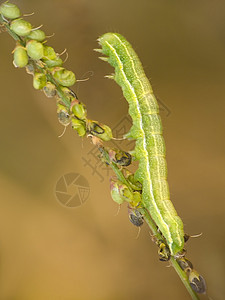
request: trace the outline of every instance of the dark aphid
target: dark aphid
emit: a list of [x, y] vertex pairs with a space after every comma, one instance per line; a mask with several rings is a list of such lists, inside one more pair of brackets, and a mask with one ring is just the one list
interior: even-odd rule
[[159, 256], [159, 260], [162, 261], [167, 261], [169, 260], [171, 255], [170, 251], [168, 247], [164, 242], [160, 241], [158, 243], [159, 247], [158, 252]]
[[180, 257], [182, 258], [177, 259], [177, 261], [182, 270], [186, 272], [189, 271], [191, 271], [193, 269], [193, 265], [189, 260], [184, 257]]
[[130, 222], [134, 225], [138, 227], [142, 226], [144, 222], [144, 219], [142, 214], [136, 209], [130, 208], [128, 205], [128, 214]]
[[109, 150], [109, 154], [110, 160], [117, 164], [121, 166], [126, 166], [130, 165], [132, 160], [132, 156], [127, 152], [117, 149], [111, 149], [113, 150]]
[[195, 270], [191, 270], [189, 273], [188, 277], [190, 284], [190, 285], [195, 292], [201, 294], [207, 293], [206, 292], [206, 283], [203, 277]]

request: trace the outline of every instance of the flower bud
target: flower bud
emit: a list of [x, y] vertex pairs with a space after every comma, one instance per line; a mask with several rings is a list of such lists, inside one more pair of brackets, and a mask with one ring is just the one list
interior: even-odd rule
[[34, 40], [30, 40], [26, 45], [27, 52], [29, 57], [35, 60], [38, 60], [42, 58], [44, 54], [44, 51], [43, 44], [39, 42]]
[[65, 126], [68, 126], [69, 125], [71, 121], [71, 117], [67, 109], [64, 105], [58, 103], [57, 106], [57, 111], [58, 119], [61, 124]]
[[32, 29], [32, 25], [28, 22], [22, 19], [17, 19], [13, 21], [12, 20], [10, 27], [10, 29], [18, 35], [21, 36], [25, 36], [29, 35]]
[[75, 76], [73, 72], [65, 69], [65, 68], [60, 67], [56, 67], [52, 72], [52, 74], [54, 78], [59, 84], [67, 87], [72, 86], [75, 82], [76, 81]]
[[72, 118], [71, 123], [73, 129], [76, 130], [79, 136], [82, 137], [86, 134], [86, 127], [84, 122], [75, 118]]
[[81, 119], [85, 119], [87, 115], [87, 112], [85, 108], [84, 104], [80, 103], [73, 103], [71, 104], [72, 108], [71, 109], [73, 113], [77, 118]]
[[44, 88], [44, 87], [46, 84], [46, 78], [45, 74], [36, 72], [34, 75], [33, 80], [33, 87], [36, 89], [40, 89]]
[[36, 40], [36, 41], [40, 42], [44, 41], [46, 37], [45, 33], [41, 30], [39, 29], [35, 29], [37, 30], [32, 30], [28, 36], [26, 37], [32, 40]]
[[20, 17], [21, 13], [19, 9], [16, 5], [11, 3], [6, 2], [2, 4], [1, 3], [0, 9], [0, 13], [6, 18], [11, 19], [15, 19]]
[[45, 94], [48, 98], [54, 97], [56, 94], [56, 88], [54, 84], [50, 82], [47, 82], [43, 89], [43, 90]]
[[111, 129], [107, 125], [101, 124], [96, 121], [89, 120], [89, 124], [88, 125], [90, 134], [91, 134], [99, 138], [104, 141], [108, 141], [112, 139], [112, 133]]
[[28, 57], [26, 49], [20, 45], [18, 45], [14, 50], [14, 58], [13, 62], [14, 66], [21, 68], [25, 67], [28, 63]]

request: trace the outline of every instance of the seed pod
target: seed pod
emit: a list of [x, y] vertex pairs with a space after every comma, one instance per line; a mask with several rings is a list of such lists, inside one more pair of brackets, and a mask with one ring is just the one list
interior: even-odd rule
[[191, 270], [189, 273], [188, 278], [191, 286], [193, 290], [197, 293], [202, 294], [206, 293], [206, 283], [203, 277], [195, 270]]
[[63, 62], [61, 58], [59, 57], [55, 58], [57, 59], [51, 60], [44, 60], [44, 62], [47, 66], [48, 68], [61, 67], [63, 64]]
[[61, 124], [65, 126], [68, 126], [69, 125], [71, 121], [71, 117], [68, 111], [64, 105], [57, 103], [57, 111], [58, 119]]
[[[72, 100], [73, 101], [78, 98], [77, 97], [76, 95], [71, 89], [60, 85], [60, 88], [65, 95], [72, 104]], [[78, 100], [76, 100], [77, 102], [78, 103], [79, 103]], [[59, 100], [61, 99], [60, 97]]]
[[28, 57], [26, 49], [20, 45], [18, 45], [14, 50], [14, 58], [13, 62], [14, 66], [21, 68], [25, 67], [28, 63]]
[[28, 36], [26, 37], [32, 40], [36, 40], [36, 41], [40, 42], [44, 41], [46, 37], [45, 33], [41, 30], [39, 29], [35, 29], [37, 30], [32, 30]]
[[34, 64], [28, 64], [26, 67], [26, 72], [29, 74], [34, 75], [35, 69], [33, 65]]
[[29, 35], [32, 29], [32, 25], [28, 22], [22, 19], [17, 19], [13, 21], [12, 20], [10, 27], [10, 29], [18, 35], [21, 36], [25, 36]]
[[109, 156], [110, 160], [117, 164], [117, 165], [122, 166], [127, 166], [131, 164], [132, 157], [131, 156], [129, 153], [118, 149], [112, 149], [110, 150], [109, 151]]
[[133, 198], [133, 193], [129, 190], [127, 186], [118, 180], [117, 181], [111, 180], [110, 182], [110, 186], [111, 194], [112, 198], [116, 203], [121, 204], [126, 201], [127, 202], [132, 202]]
[[184, 257], [181, 257], [177, 259], [177, 261], [179, 265], [184, 272], [191, 271], [193, 269], [193, 265], [188, 259]]
[[89, 120], [88, 125], [88, 127], [90, 134], [98, 137], [102, 140], [104, 141], [108, 141], [112, 139], [112, 132], [110, 128], [106, 125], [99, 123], [96, 121]]
[[50, 82], [47, 82], [43, 89], [44, 92], [46, 96], [50, 98], [55, 96], [56, 94], [56, 88], [54, 84]]
[[20, 17], [21, 13], [19, 9], [16, 5], [11, 3], [6, 2], [2, 4], [1, 3], [0, 9], [0, 13], [6, 18], [11, 19], [15, 19]]
[[56, 54], [54, 49], [52, 47], [48, 46], [45, 45], [44, 48], [44, 55], [43, 60], [53, 60], [57, 58], [57, 54]]
[[142, 214], [135, 208], [135, 209], [130, 207], [129, 205], [128, 208], [128, 214], [130, 222], [134, 225], [138, 227], [142, 226], [144, 222], [144, 219]]
[[75, 118], [72, 118], [71, 121], [72, 128], [76, 130], [79, 136], [82, 137], [86, 134], [86, 127], [84, 122]]
[[44, 51], [43, 44], [39, 42], [34, 40], [30, 40], [26, 45], [27, 52], [29, 57], [35, 60], [38, 60], [42, 58], [44, 54]]
[[56, 67], [52, 72], [52, 74], [54, 78], [59, 84], [67, 87], [71, 86], [75, 83], [76, 79], [75, 78], [75, 74], [71, 71], [67, 70], [64, 68], [60, 67]]
[[84, 119], [85, 119], [87, 115], [87, 110], [86, 112], [85, 105], [81, 103], [79, 103], [74, 102], [71, 104], [72, 108], [71, 109], [73, 114], [78, 118], [83, 120]]
[[162, 261], [168, 261], [170, 258], [171, 254], [168, 247], [164, 242], [160, 241], [158, 241], [159, 250], [158, 248], [159, 260]]
[[125, 170], [125, 174], [126, 178], [128, 181], [133, 190], [140, 191], [141, 193], [142, 188], [142, 184], [134, 178], [134, 174], [129, 171], [126, 168]]
[[45, 74], [36, 72], [34, 75], [33, 80], [33, 87], [36, 89], [40, 89], [44, 88], [44, 87], [46, 84], [46, 76]]

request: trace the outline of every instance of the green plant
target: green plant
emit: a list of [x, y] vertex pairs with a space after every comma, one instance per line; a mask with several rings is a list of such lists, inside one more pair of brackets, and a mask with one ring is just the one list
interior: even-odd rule
[[[113, 200], [119, 204], [127, 203], [129, 208], [129, 216], [132, 223], [136, 226], [141, 226], [144, 219], [153, 233], [154, 241], [157, 245], [160, 261], [170, 261], [193, 299], [198, 299], [197, 293], [204, 293], [206, 289], [205, 282], [202, 276], [198, 274], [191, 263], [185, 256], [184, 244], [189, 237], [183, 233], [183, 224], [176, 211], [170, 199], [167, 181], [167, 170], [165, 156], [165, 147], [162, 135], [162, 129], [157, 102], [149, 82], [144, 73], [140, 60], [129, 43], [121, 35], [113, 33], [104, 34], [99, 40], [102, 49], [96, 50], [108, 56], [101, 59], [109, 62], [115, 69], [115, 74], [108, 77], [115, 79], [122, 89], [125, 97], [129, 104], [129, 112], [133, 121], [133, 126], [125, 138], [136, 139], [136, 145], [134, 151], [130, 153], [116, 149], [111, 149], [103, 144], [113, 138], [111, 129], [107, 125], [88, 119], [85, 105], [79, 101], [76, 95], [70, 88], [76, 81], [74, 73], [64, 68], [62, 60], [52, 47], [48, 46], [45, 41], [46, 37], [44, 32], [38, 28], [33, 28], [31, 24], [23, 19], [17, 6], [6, 1], [0, 7], [0, 21], [3, 26], [16, 42], [14, 53], [14, 63], [15, 67], [25, 68], [27, 73], [33, 75], [33, 88], [42, 90], [47, 97], [56, 97], [56, 103], [59, 122], [65, 126], [71, 125], [72, 129], [76, 131], [79, 136], [90, 136], [93, 142], [99, 150], [101, 159], [112, 168], [118, 179], [111, 181], [111, 193]], [[139, 160], [139, 166], [134, 175], [125, 168], [132, 163], [132, 160]]]

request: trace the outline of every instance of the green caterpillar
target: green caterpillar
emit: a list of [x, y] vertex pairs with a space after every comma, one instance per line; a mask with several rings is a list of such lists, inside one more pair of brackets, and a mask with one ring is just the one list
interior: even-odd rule
[[158, 104], [149, 81], [145, 74], [139, 59], [132, 47], [122, 35], [115, 33], [107, 33], [100, 37], [98, 41], [102, 48], [98, 51], [107, 56], [102, 58], [115, 68], [115, 73], [111, 77], [121, 86], [124, 96], [129, 104], [129, 113], [132, 119], [133, 124], [130, 130], [126, 135], [126, 138], [135, 139], [136, 143], [133, 155], [139, 162], [139, 166], [135, 174], [135, 179], [143, 185], [142, 199], [143, 204], [148, 211], [165, 238], [171, 251], [171, 255], [175, 255], [179, 252], [183, 250], [184, 240], [183, 224], [174, 207], [170, 199], [169, 189], [167, 181], [167, 166], [165, 158], [165, 146], [162, 134], [162, 128]]

